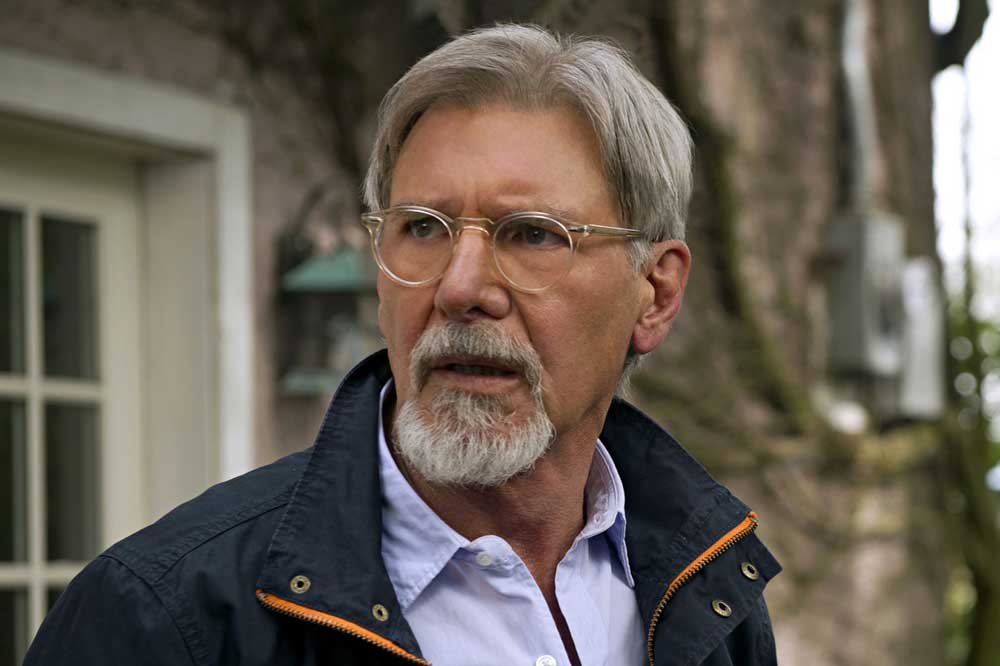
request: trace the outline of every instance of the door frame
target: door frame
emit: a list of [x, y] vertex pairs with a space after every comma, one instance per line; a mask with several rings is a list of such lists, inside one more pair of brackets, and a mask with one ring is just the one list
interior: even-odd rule
[[[143, 164], [142, 194], [146, 227], [168, 235], [167, 241], [207, 251], [213, 288], [201, 306], [209, 318], [200, 342], [211, 367], [203, 369], [199, 387], [207, 392], [208, 416], [197, 423], [201, 440], [175, 448], [151, 442], [160, 459], [155, 464], [168, 467], [193, 451], [207, 451], [206, 472], [209, 482], [230, 478], [252, 468], [255, 454], [254, 423], [255, 378], [254, 373], [255, 327], [253, 305], [252, 149], [249, 114], [243, 109], [173, 87], [22, 51], [0, 48], [0, 114], [36, 125], [51, 134], [129, 154]], [[148, 433], [153, 440], [170, 436], [154, 424], [170, 422], [171, 416], [153, 395], [147, 402]], [[148, 512], [152, 518], [172, 506], [177, 490], [153, 487]], [[157, 223], [171, 206], [180, 206], [176, 216], [201, 223], [180, 229]], [[152, 276], [152, 293], [169, 294], [170, 285]], [[210, 240], [207, 244], [184, 236], [196, 227]], [[155, 370], [145, 381], [154, 388], [157, 381]], [[147, 253], [160, 245], [147, 242]]]

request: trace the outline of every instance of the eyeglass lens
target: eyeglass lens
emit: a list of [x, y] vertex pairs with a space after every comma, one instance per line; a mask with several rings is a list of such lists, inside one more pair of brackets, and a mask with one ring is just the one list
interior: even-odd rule
[[452, 242], [450, 229], [443, 221], [427, 214], [414, 211], [394, 211], [386, 214], [383, 221], [377, 247], [382, 262], [389, 271], [402, 280], [416, 283], [431, 279], [444, 272], [450, 260]]
[[[572, 243], [568, 231], [554, 220], [529, 216], [513, 218], [503, 223], [493, 231], [493, 251], [497, 266], [505, 278], [516, 287], [531, 290], [540, 290], [552, 285], [567, 272], [572, 261]], [[395, 276], [407, 282], [420, 283], [432, 280], [443, 274], [449, 264], [456, 239], [445, 221], [427, 213], [406, 210], [388, 212], [385, 216], [376, 246], [382, 263]]]

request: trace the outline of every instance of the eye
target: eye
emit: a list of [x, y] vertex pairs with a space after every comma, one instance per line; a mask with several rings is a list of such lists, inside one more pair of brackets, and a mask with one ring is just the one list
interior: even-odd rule
[[415, 241], [424, 242], [441, 240], [449, 238], [449, 231], [444, 222], [431, 215], [417, 211], [397, 211], [386, 218], [387, 239], [391, 238], [395, 242], [410, 242]]
[[505, 244], [530, 249], [554, 249], [569, 246], [569, 239], [564, 229], [554, 222], [540, 218], [526, 218], [511, 221], [503, 226], [498, 237], [498, 241]]
[[520, 232], [523, 242], [530, 245], [543, 245], [556, 240], [555, 235], [540, 226], [533, 226], [523, 225]]
[[409, 221], [406, 225], [406, 231], [409, 236], [416, 238], [425, 239], [430, 238], [444, 231], [443, 226], [440, 222], [433, 218], [429, 217], [424, 217]]

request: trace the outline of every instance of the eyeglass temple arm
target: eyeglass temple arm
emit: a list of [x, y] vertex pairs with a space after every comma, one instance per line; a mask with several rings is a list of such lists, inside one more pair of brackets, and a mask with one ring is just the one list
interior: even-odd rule
[[642, 232], [636, 229], [599, 225], [586, 224], [582, 225], [567, 226], [567, 229], [572, 232], [576, 232], [586, 234], [593, 234], [635, 238], [643, 236]]

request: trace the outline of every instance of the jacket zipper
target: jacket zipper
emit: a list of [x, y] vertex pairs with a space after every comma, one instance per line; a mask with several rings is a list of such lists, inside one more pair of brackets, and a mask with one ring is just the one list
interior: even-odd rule
[[647, 653], [649, 666], [654, 666], [654, 654], [653, 650], [655, 630], [664, 609], [669, 600], [675, 595], [679, 588], [714, 560], [756, 529], [758, 524], [756, 513], [751, 511], [738, 525], [725, 534], [711, 546], [683, 569], [669, 585], [653, 614], [647, 638]]
[[286, 600], [257, 589], [256, 594], [258, 601], [268, 609], [282, 614], [343, 632], [386, 650], [392, 654], [422, 666], [431, 666], [430, 662], [424, 660], [411, 654], [392, 642], [373, 632], [346, 620]]

